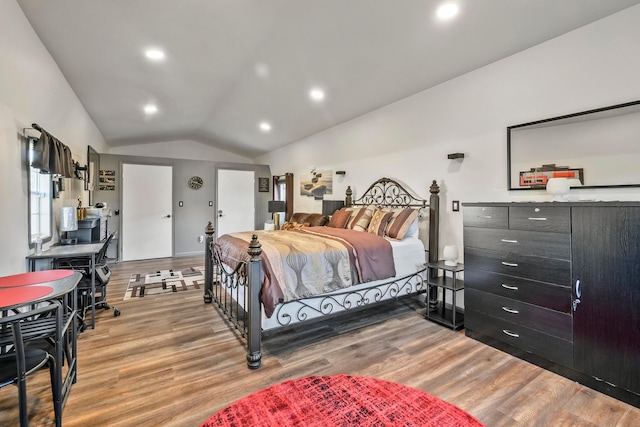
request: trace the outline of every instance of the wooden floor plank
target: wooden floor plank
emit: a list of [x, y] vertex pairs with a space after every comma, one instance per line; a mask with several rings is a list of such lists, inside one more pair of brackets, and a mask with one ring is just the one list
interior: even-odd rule
[[[640, 425], [640, 410], [556, 375], [424, 319], [424, 303], [419, 300], [402, 301], [395, 306], [363, 313], [362, 317], [299, 327], [265, 337], [263, 367], [254, 371], [247, 369], [244, 342], [213, 305], [203, 303], [201, 289], [127, 300], [123, 298], [131, 274], [172, 268], [180, 269], [204, 264], [199, 256], [182, 258], [126, 262], [112, 265], [112, 276], [108, 288], [108, 300], [122, 311], [121, 317], [114, 317], [111, 311], [98, 310], [96, 327], [81, 334], [79, 341], [78, 382], [73, 387], [63, 415], [65, 427], [96, 425], [105, 426], [196, 426], [223, 407], [251, 393], [278, 382], [307, 375], [324, 375], [344, 373], [382, 378], [422, 389], [466, 410], [488, 426], [603, 426], [626, 427]], [[38, 426], [54, 425], [48, 374], [44, 369], [28, 379], [31, 423]], [[6, 387], [0, 390], [0, 425], [15, 425], [18, 419], [16, 388]]]

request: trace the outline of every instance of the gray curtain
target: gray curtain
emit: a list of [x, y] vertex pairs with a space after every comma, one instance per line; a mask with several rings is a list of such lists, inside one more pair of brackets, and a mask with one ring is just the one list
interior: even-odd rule
[[46, 131], [41, 130], [40, 138], [34, 143], [34, 155], [32, 163], [32, 167], [40, 169], [42, 173], [47, 173], [64, 176], [69, 178], [74, 176], [74, 169], [71, 151], [68, 147]]

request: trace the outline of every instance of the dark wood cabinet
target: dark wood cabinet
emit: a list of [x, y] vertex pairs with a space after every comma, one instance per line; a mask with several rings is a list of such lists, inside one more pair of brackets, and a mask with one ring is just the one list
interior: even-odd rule
[[574, 283], [578, 283], [574, 289], [575, 309], [573, 313], [574, 321], [574, 366], [576, 370], [586, 373], [611, 385], [640, 393], [640, 208], [598, 207], [582, 208], [572, 208], [572, 251], [574, 270]]
[[464, 204], [465, 316], [466, 335], [571, 378], [593, 388], [640, 407], [640, 202], [587, 202], [583, 203], [512, 203]]

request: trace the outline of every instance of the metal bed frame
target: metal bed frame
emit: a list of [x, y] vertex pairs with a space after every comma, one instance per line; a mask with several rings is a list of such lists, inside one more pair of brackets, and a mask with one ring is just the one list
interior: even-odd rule
[[[214, 243], [215, 229], [210, 221], [205, 229], [206, 238], [204, 303], [215, 302], [226, 317], [247, 341], [247, 361], [249, 369], [258, 369], [261, 365], [262, 312], [259, 297], [261, 286], [261, 245], [255, 234], [248, 246], [249, 261], [241, 263], [234, 270], [222, 263], [219, 249]], [[349, 288], [329, 294], [321, 294], [303, 299], [278, 304], [272, 317], [276, 315], [279, 326], [284, 327], [324, 316], [341, 314], [389, 299], [415, 295], [426, 291], [424, 276], [426, 266], [411, 274], [403, 277], [395, 277], [386, 282], [356, 290]], [[428, 258], [429, 262], [437, 262], [439, 227], [439, 193], [440, 189], [435, 180], [431, 183], [429, 201], [415, 197], [395, 180], [388, 178], [381, 178], [370, 186], [360, 199], [353, 201], [350, 185], [346, 190], [345, 207], [352, 207], [372, 205], [387, 207], [412, 207], [420, 209], [429, 208], [429, 231]], [[295, 318], [283, 311], [283, 306], [294, 307]], [[435, 299], [435, 295], [429, 295], [429, 300]]]

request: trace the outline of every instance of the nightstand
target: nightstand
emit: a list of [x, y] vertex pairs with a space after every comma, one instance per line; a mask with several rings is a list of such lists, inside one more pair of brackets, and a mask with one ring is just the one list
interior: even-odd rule
[[[436, 307], [431, 308], [428, 303], [425, 316], [427, 319], [456, 330], [464, 328], [464, 312], [456, 306], [457, 293], [464, 289], [464, 281], [458, 278], [458, 273], [464, 271], [464, 265], [459, 263], [455, 266], [446, 265], [444, 261], [427, 263], [427, 295], [430, 295], [431, 287], [442, 288], [442, 294], [441, 301], [438, 299]], [[447, 289], [451, 294], [451, 305], [447, 307]], [[442, 270], [442, 276], [439, 275]]]

